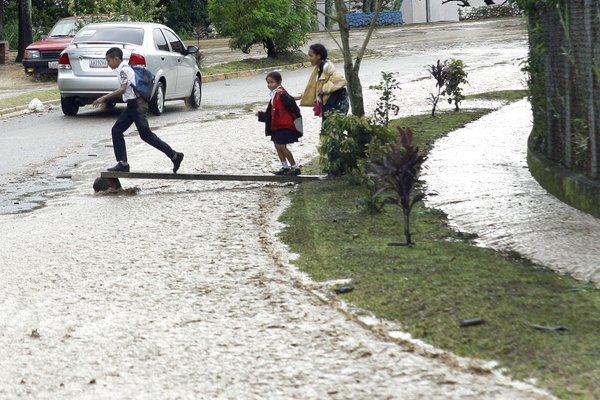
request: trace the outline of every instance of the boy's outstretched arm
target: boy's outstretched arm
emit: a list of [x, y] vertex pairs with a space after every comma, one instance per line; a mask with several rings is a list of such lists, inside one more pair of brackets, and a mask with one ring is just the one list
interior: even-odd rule
[[122, 97], [122, 96], [125, 92], [126, 91], [129, 84], [130, 83], [125, 83], [120, 85], [119, 89], [118, 89], [95, 100], [92, 104], [95, 108], [99, 107], [102, 103], [106, 102], [111, 99], [116, 98]]

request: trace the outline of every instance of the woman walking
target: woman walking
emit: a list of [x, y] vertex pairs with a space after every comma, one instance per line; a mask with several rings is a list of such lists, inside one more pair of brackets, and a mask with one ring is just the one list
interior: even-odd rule
[[346, 88], [346, 81], [343, 75], [337, 72], [333, 63], [328, 60], [328, 52], [324, 45], [318, 43], [309, 46], [308, 57], [311, 64], [314, 68], [306, 87], [302, 96], [296, 97], [296, 100], [301, 100], [300, 105], [306, 107], [313, 107], [314, 115], [322, 117], [322, 122], [324, 122], [329, 112], [337, 111], [347, 115], [349, 108], [348, 94]]

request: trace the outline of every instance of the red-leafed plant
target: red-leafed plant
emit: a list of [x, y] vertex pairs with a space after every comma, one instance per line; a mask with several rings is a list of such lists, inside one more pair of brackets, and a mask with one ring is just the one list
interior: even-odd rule
[[448, 73], [447, 60], [442, 63], [438, 59], [436, 64], [432, 64], [428, 66], [428, 70], [432, 77], [435, 79], [436, 83], [437, 93], [430, 93], [430, 98], [427, 100], [432, 104], [432, 108], [431, 117], [435, 116], [435, 112], [438, 107], [438, 104], [447, 80], [448, 78]]
[[425, 196], [423, 193], [413, 193], [417, 184], [422, 165], [426, 159], [425, 154], [419, 152], [419, 148], [413, 145], [413, 133], [411, 128], [398, 128], [399, 137], [397, 141], [389, 147], [389, 149], [380, 160], [372, 160], [367, 164], [373, 173], [369, 174], [374, 178], [377, 189], [373, 195], [373, 200], [383, 197], [383, 204], [395, 204], [402, 208], [403, 216], [405, 243], [390, 243], [390, 245], [413, 245], [410, 229], [410, 215], [413, 208], [416, 203], [423, 200]]

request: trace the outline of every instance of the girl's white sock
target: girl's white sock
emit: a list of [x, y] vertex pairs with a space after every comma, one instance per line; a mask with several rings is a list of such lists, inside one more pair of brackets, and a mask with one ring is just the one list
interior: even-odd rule
[[285, 168], [289, 168], [289, 163], [287, 161], [288, 160], [280, 162], [282, 163], [282, 167]]
[[301, 164], [297, 163], [293, 165], [292, 168], [295, 169], [300, 169], [300, 165]]

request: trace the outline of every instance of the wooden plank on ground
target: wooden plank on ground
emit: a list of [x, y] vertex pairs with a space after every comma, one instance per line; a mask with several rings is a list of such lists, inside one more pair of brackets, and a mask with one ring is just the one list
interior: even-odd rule
[[271, 175], [246, 175], [224, 174], [193, 174], [142, 172], [119, 172], [105, 171], [100, 173], [102, 178], [144, 179], [175, 180], [194, 180], [217, 181], [233, 181], [256, 182], [298, 182], [319, 180], [324, 178], [324, 176], [314, 175], [285, 176]]

